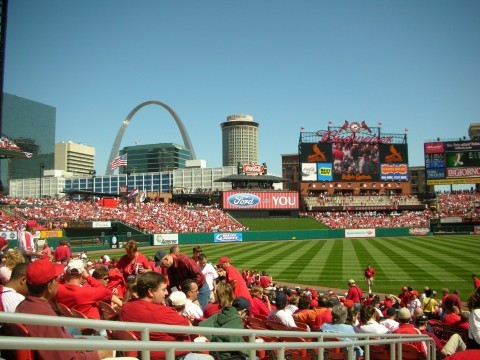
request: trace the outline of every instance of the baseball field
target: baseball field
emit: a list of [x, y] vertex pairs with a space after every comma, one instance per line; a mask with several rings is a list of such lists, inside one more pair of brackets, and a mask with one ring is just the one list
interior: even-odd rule
[[[347, 289], [347, 280], [353, 278], [363, 290], [367, 290], [363, 275], [364, 268], [369, 264], [377, 271], [373, 292], [400, 294], [402, 286], [411, 286], [420, 291], [427, 286], [438, 292], [437, 298], [441, 298], [441, 289], [446, 287], [451, 291], [458, 289], [462, 299], [466, 300], [473, 290], [471, 275], [480, 271], [480, 261], [479, 236], [471, 235], [442, 235], [440, 236], [427, 236], [384, 238], [335, 239], [327, 240], [302, 240], [255, 242], [215, 243], [201, 245], [203, 251], [214, 265], [220, 256], [228, 256], [232, 264], [239, 269], [264, 270], [276, 281], [327, 288]], [[256, 220], [242, 220], [251, 230], [292, 229], [300, 228], [305, 229], [323, 225], [309, 219], [300, 219]], [[193, 245], [180, 245], [181, 251], [191, 257]], [[140, 249], [146, 255], [153, 255], [158, 248]], [[119, 257], [119, 253], [111, 255]]]

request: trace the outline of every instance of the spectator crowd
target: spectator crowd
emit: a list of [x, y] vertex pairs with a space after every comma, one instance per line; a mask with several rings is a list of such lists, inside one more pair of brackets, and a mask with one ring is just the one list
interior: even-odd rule
[[[405, 285], [399, 294], [374, 294], [370, 289], [365, 293], [353, 278], [346, 281], [347, 291], [322, 291], [312, 287], [288, 286], [277, 283], [264, 271], [237, 269], [228, 257], [223, 256], [211, 264], [199, 245], [194, 247], [191, 256], [181, 252], [178, 246], [158, 250], [154, 258], [148, 258], [141, 253], [135, 241], [130, 240], [125, 248], [125, 254], [117, 260], [106, 255], [98, 258], [88, 258], [82, 254], [57, 261], [53, 258], [30, 259], [17, 255], [12, 261], [11, 270], [0, 290], [0, 310], [4, 311], [55, 316], [62, 314], [65, 308], [79, 312], [92, 319], [104, 319], [100, 303], [108, 304], [115, 309], [119, 320], [126, 321], [189, 326], [198, 326], [200, 335], [202, 327], [257, 328], [273, 329], [348, 334], [353, 336], [339, 339], [346, 342], [355, 338], [355, 333], [394, 334], [425, 334], [433, 339], [438, 352], [442, 358], [466, 351], [468, 355], [480, 348], [480, 280], [472, 274], [474, 290], [467, 303], [468, 311], [465, 311], [457, 291], [450, 292], [447, 288], [442, 289], [441, 296], [427, 286], [421, 291]], [[31, 336], [67, 338], [82, 334], [82, 329], [27, 324]], [[68, 351], [40, 350], [40, 358], [76, 358], [96, 359], [111, 356], [109, 351]], [[152, 341], [193, 341], [184, 335], [153, 332], [149, 335]], [[212, 360], [211, 355], [178, 351], [175, 356], [198, 360]], [[205, 335], [211, 341], [244, 341], [241, 336], [227, 335]], [[427, 354], [426, 342], [419, 341], [410, 343], [419, 353]], [[367, 266], [365, 275], [373, 281], [375, 272], [371, 266]], [[151, 351], [152, 359], [163, 359], [165, 354], [160, 351]], [[225, 355], [246, 359], [242, 352], [229, 353]], [[356, 358], [363, 356], [363, 348], [359, 346], [355, 348]], [[94, 336], [108, 337], [108, 333], [99, 329]]]

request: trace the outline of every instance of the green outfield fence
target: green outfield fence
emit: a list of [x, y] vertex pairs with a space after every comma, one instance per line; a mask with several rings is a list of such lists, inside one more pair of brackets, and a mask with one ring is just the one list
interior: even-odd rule
[[[70, 244], [73, 252], [104, 250], [118, 248], [122, 248], [125, 242], [129, 240], [134, 240], [138, 243], [140, 247], [155, 245], [153, 234], [136, 234], [128, 233], [126, 234], [116, 234], [117, 244], [112, 244], [113, 235], [78, 237], [48, 238], [49, 245], [53, 248], [56, 248], [62, 239], [66, 239]], [[260, 231], [237, 232], [241, 237], [242, 242], [264, 241], [297, 240], [334, 239], [345, 238], [346, 229], [329, 229], [327, 230], [304, 230]], [[219, 234], [227, 234], [226, 233], [184, 233], [178, 234], [178, 244], [181, 245], [214, 243], [215, 236]], [[380, 228], [375, 230], [375, 237], [395, 237], [412, 236], [409, 228]], [[9, 242], [12, 248], [16, 246], [16, 239]]]

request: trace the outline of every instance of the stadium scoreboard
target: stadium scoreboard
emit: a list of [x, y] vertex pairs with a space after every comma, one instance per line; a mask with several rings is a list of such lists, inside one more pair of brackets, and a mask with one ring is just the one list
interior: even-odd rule
[[409, 182], [408, 149], [406, 141], [406, 134], [383, 134], [380, 127], [369, 127], [365, 121], [359, 122], [346, 122], [340, 127], [333, 127], [329, 126], [327, 130], [321, 130], [314, 133], [301, 132], [299, 144], [300, 178], [302, 182], [387, 182], [391, 181], [398, 182]]
[[445, 141], [428, 142], [424, 144], [425, 168], [425, 174], [427, 185], [471, 184], [476, 183], [480, 183], [480, 142], [469, 140], [463, 141]]

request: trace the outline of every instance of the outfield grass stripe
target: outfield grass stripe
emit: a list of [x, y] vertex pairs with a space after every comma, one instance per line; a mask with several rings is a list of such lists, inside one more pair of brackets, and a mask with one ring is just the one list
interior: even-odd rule
[[276, 276], [280, 279], [285, 278], [297, 279], [299, 275], [311, 259], [305, 255], [313, 252], [312, 249], [315, 248], [315, 242], [304, 242], [292, 241], [290, 246], [286, 248], [280, 246], [275, 253], [280, 254], [273, 259], [271, 270], [277, 274]]
[[433, 250], [428, 245], [428, 249], [424, 246], [419, 246], [415, 243], [402, 241], [401, 243], [397, 241], [396, 244], [398, 248], [404, 251], [411, 251], [411, 258], [416, 259], [416, 263], [422, 265], [429, 270], [430, 275], [437, 280], [442, 280], [445, 274], [445, 268], [449, 268], [452, 273], [458, 276], [459, 280], [464, 277], [463, 273], [465, 273], [466, 269], [450, 261], [450, 255], [443, 252]]
[[317, 242], [312, 242], [312, 246], [304, 249], [304, 253], [301, 258], [305, 260], [305, 264], [303, 268], [297, 275], [297, 280], [305, 279], [320, 280], [322, 272], [324, 266], [324, 262], [320, 261], [325, 250], [328, 244], [328, 241], [315, 241]]
[[363, 269], [366, 265], [358, 258], [362, 255], [361, 249], [356, 245], [361, 242], [356, 240], [350, 239], [342, 244], [344, 245], [343, 252], [343, 269], [342, 273], [349, 279], [353, 278], [357, 281], [362, 278], [363, 279]]

